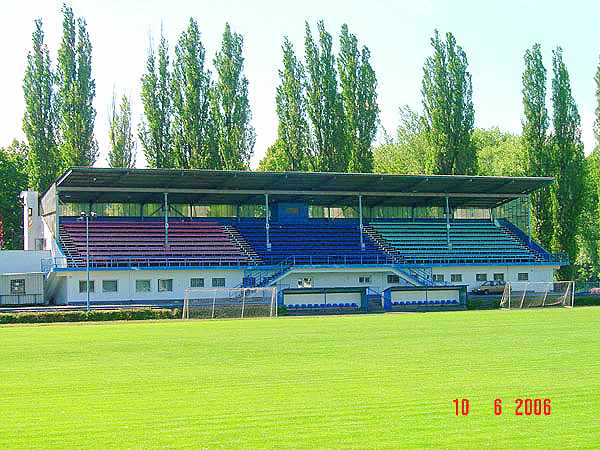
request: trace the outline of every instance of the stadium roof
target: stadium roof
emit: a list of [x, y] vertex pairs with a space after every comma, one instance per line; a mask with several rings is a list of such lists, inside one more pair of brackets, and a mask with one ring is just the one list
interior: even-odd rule
[[221, 204], [263, 204], [267, 193], [272, 201], [307, 201], [313, 204], [342, 206], [347, 205], [356, 206], [360, 194], [364, 206], [444, 206], [447, 196], [451, 207], [491, 208], [528, 194], [551, 183], [553, 178], [515, 177], [494, 177], [451, 175], [405, 175], [299, 172], [268, 172], [160, 169], [119, 169], [75, 167], [64, 174], [56, 183], [56, 190], [62, 202], [106, 202], [161, 203], [166, 192], [170, 203]]

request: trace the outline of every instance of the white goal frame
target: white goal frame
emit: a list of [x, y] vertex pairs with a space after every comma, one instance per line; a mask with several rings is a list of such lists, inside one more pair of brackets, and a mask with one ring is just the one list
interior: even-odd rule
[[[211, 319], [216, 318], [277, 317], [278, 313], [277, 296], [277, 287], [240, 288], [221, 288], [186, 288], [185, 292], [182, 311], [182, 319], [199, 318]], [[203, 313], [190, 315], [190, 310]], [[262, 314], [255, 314], [257, 311]], [[250, 309], [251, 314], [247, 314]]]
[[520, 309], [538, 307], [543, 307], [560, 306], [570, 308], [574, 307], [575, 295], [575, 289], [574, 281], [564, 281], [534, 282], [521, 281], [517, 282], [507, 282], [500, 303], [500, 307], [504, 309]]

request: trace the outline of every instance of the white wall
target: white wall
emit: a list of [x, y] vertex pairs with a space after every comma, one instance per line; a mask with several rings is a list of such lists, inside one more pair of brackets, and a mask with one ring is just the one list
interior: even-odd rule
[[[159, 270], [139, 270], [94, 270], [90, 272], [90, 280], [95, 282], [94, 292], [90, 294], [90, 300], [103, 302], [165, 300], [180, 300], [184, 298], [186, 288], [190, 287], [190, 278], [204, 278], [206, 288], [212, 288], [212, 278], [225, 278], [226, 287], [236, 287], [242, 283], [243, 271], [239, 270], [175, 270], [171, 269]], [[86, 302], [86, 292], [79, 293], [79, 281], [86, 281], [86, 271], [71, 271], [54, 273], [58, 276], [66, 277], [66, 289], [56, 289], [54, 296], [54, 301], [60, 304], [76, 302]], [[114, 293], [102, 292], [102, 280], [118, 280], [118, 291]], [[158, 292], [158, 279], [173, 279], [173, 292]], [[151, 291], [143, 293], [136, 292], [136, 280], [150, 280]]]
[[[36, 250], [35, 243], [36, 239], [41, 239], [43, 236], [42, 222], [39, 213], [39, 193], [32, 191], [23, 191], [20, 196], [23, 202], [24, 232], [24, 250]], [[28, 212], [31, 208], [31, 214]]]
[[[397, 275], [396, 273], [386, 268], [371, 268], [367, 269], [347, 268], [338, 268], [316, 269], [304, 270], [298, 269], [291, 272], [277, 282], [277, 288], [297, 288], [299, 279], [307, 278], [312, 278], [312, 287], [320, 288], [327, 287], [369, 287], [380, 292], [390, 286], [405, 286], [409, 284], [400, 277], [400, 283], [391, 284], [387, 283], [387, 275]], [[359, 283], [359, 277], [371, 277], [370, 283]]]
[[[297, 269], [292, 271], [276, 283], [278, 288], [297, 288], [299, 279], [312, 278], [312, 287], [370, 287], [380, 292], [391, 286], [409, 286], [410, 284], [400, 278], [400, 283], [391, 284], [387, 283], [387, 275], [396, 275], [396, 273], [386, 268], [371, 268], [367, 269], [347, 268], [327, 268], [315, 269]], [[488, 280], [493, 280], [494, 273], [503, 273], [505, 281], [518, 281], [518, 274], [524, 272], [529, 273], [529, 281], [553, 281], [555, 266], [466, 266], [433, 267], [432, 274], [444, 274], [444, 281], [451, 282], [451, 274], [462, 274], [462, 281], [453, 284], [467, 285], [469, 291], [480, 286], [482, 282], [476, 281], [476, 274], [485, 273]], [[372, 280], [367, 284], [360, 284], [358, 278], [362, 276], [369, 276]]]
[[433, 267], [432, 274], [444, 274], [444, 281], [451, 282], [451, 274], [462, 274], [462, 281], [454, 284], [463, 284], [467, 285], [469, 291], [480, 286], [484, 282], [476, 281], [476, 274], [487, 274], [487, 280], [493, 280], [496, 273], [502, 273], [506, 282], [514, 282], [518, 281], [518, 273], [528, 273], [529, 281], [542, 281], [547, 282], [553, 280], [555, 266], [529, 266], [525, 265], [521, 266], [499, 266], [461, 266]]
[[9, 250], [4, 251], [0, 251], [0, 274], [5, 273], [16, 273], [39, 272], [41, 271], [41, 263], [42, 259], [50, 258], [50, 251], [41, 251]]

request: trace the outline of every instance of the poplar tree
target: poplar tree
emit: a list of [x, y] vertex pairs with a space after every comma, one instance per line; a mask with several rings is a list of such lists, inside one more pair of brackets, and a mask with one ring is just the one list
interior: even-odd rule
[[44, 41], [43, 23], [39, 18], [35, 23], [35, 29], [32, 35], [33, 49], [27, 54], [27, 63], [23, 83], [25, 110], [23, 120], [23, 130], [28, 142], [28, 148], [27, 169], [30, 187], [39, 192], [43, 192], [52, 184], [59, 174], [60, 163], [56, 145], [55, 135], [54, 82], [54, 76], [51, 69], [51, 63], [48, 49]]
[[109, 136], [110, 148], [108, 156], [109, 166], [115, 168], [131, 168], [135, 167], [136, 151], [136, 146], [133, 134], [131, 122], [131, 113], [130, 102], [126, 95], [122, 96], [118, 110], [117, 109], [116, 100], [113, 94], [109, 127]]
[[169, 65], [168, 44], [161, 30], [161, 36], [158, 51], [158, 58], [155, 56], [152, 41], [150, 41], [146, 66], [146, 72], [141, 79], [141, 97], [144, 113], [144, 117], [140, 125], [138, 134], [141, 142], [148, 166], [152, 168], [170, 168], [174, 166], [174, 158], [172, 154], [170, 129], [172, 120], [171, 85], [171, 77]]
[[600, 63], [599, 63], [594, 77], [595, 87], [595, 119], [593, 128], [596, 144], [592, 152], [586, 159], [586, 169], [584, 173], [586, 187], [585, 191], [586, 197], [585, 207], [582, 213], [582, 222], [579, 232], [580, 245], [577, 263], [581, 272], [579, 276], [587, 280], [598, 279], [600, 272], [600, 150]]
[[[549, 119], [546, 104], [546, 69], [543, 64], [540, 44], [535, 43], [531, 49], [526, 50], [524, 57], [525, 69], [522, 76], [523, 87], [522, 92], [523, 98], [524, 118], [522, 124], [522, 135], [527, 154], [527, 171], [529, 176], [551, 176], [554, 171], [552, 164], [552, 148], [548, 140], [548, 133]], [[553, 223], [551, 213], [551, 199], [550, 188], [544, 188], [531, 194], [530, 198], [531, 202], [532, 222], [533, 234], [545, 248], [549, 248], [553, 231]]]
[[[581, 139], [580, 118], [576, 104], [571, 91], [569, 75], [563, 60], [563, 53], [562, 48], [558, 47], [553, 52], [553, 71], [552, 88], [553, 122], [554, 133], [552, 137], [553, 155], [555, 171], [555, 182], [552, 187], [552, 213], [554, 221], [554, 226], [552, 238], [552, 250], [557, 251], [562, 251], [567, 253], [573, 263], [577, 250], [576, 237], [580, 216], [583, 206], [584, 180], [584, 154]], [[572, 268], [563, 271], [563, 276], [570, 278], [572, 274]]]
[[216, 55], [213, 61], [217, 76], [216, 82], [211, 90], [211, 117], [215, 128], [213, 144], [218, 151], [220, 168], [228, 170], [239, 170], [248, 169], [255, 142], [255, 131], [251, 124], [251, 112], [248, 95], [248, 81], [244, 74], [243, 39], [241, 35], [232, 31], [228, 22], [223, 33], [221, 49]]
[[63, 34], [60, 47], [58, 51], [58, 61], [57, 80], [58, 84], [57, 99], [59, 146], [63, 170], [75, 166], [92, 166], [98, 157], [98, 147], [94, 137], [94, 123], [96, 114], [93, 104], [95, 93], [95, 81], [92, 76], [91, 61], [92, 48], [85, 20], [81, 18], [75, 19], [73, 11], [70, 7], [63, 5]]
[[313, 167], [310, 155], [310, 144], [308, 124], [306, 114], [306, 101], [304, 95], [304, 69], [302, 64], [295, 55], [292, 44], [286, 36], [282, 45], [283, 55], [283, 69], [279, 71], [280, 82], [276, 92], [276, 109], [278, 117], [278, 139], [276, 148], [280, 151], [272, 156], [281, 159], [276, 166], [281, 170], [290, 170], [295, 171], [308, 170]]
[[436, 29], [431, 44], [435, 53], [426, 59], [423, 71], [422, 91], [425, 121], [428, 141], [434, 152], [434, 174], [473, 174], [476, 170], [476, 150], [471, 139], [474, 126], [474, 109], [472, 99], [472, 88], [471, 75], [468, 71], [468, 62], [464, 50], [458, 45], [452, 33], [447, 33], [445, 41], [440, 38], [439, 33]]
[[373, 171], [373, 156], [371, 148], [377, 129], [377, 124], [379, 109], [377, 103], [377, 80], [369, 61], [370, 53], [368, 48], [364, 47], [359, 51], [357, 37], [349, 32], [348, 27], [345, 23], [341, 28], [340, 49], [338, 60], [338, 68], [340, 77], [341, 93], [344, 108], [345, 128], [345, 136], [348, 154], [348, 165], [346, 171], [368, 173]]
[[314, 39], [309, 24], [305, 23], [305, 52], [307, 77], [305, 83], [306, 87], [307, 105], [308, 116], [310, 120], [313, 145], [313, 157], [315, 161], [315, 169], [321, 171], [328, 171], [345, 172], [348, 166], [349, 157], [345, 140], [345, 135], [343, 103], [338, 91], [335, 63], [335, 57], [332, 51], [332, 37], [325, 29], [324, 22], [320, 21], [317, 26], [319, 37], [318, 46]]
[[173, 103], [173, 117], [172, 130], [173, 148], [176, 166], [183, 168], [207, 168], [218, 169], [218, 154], [211, 145], [212, 129], [212, 122], [210, 118], [210, 96], [211, 74], [205, 67], [205, 50], [202, 43], [197, 23], [194, 19], [190, 19], [187, 29], [180, 36], [175, 49], [175, 57], [172, 81]]

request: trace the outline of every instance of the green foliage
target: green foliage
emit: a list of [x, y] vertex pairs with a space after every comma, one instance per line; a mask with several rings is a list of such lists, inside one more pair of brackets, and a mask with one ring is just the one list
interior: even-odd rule
[[[525, 68], [522, 76], [523, 86], [522, 90], [524, 111], [523, 130], [522, 136], [527, 154], [527, 176], [551, 176], [554, 172], [552, 151], [547, 133], [549, 125], [549, 119], [546, 104], [546, 70], [543, 64], [540, 44], [534, 44], [531, 49], [526, 50], [524, 57]], [[553, 222], [550, 212], [552, 203], [551, 198], [550, 188], [545, 188], [531, 194], [532, 235], [545, 247], [549, 249], [553, 230]]]
[[243, 39], [241, 35], [232, 31], [227, 22], [223, 35], [221, 48], [213, 61], [217, 76], [217, 79], [211, 91], [211, 116], [215, 129], [215, 147], [218, 151], [219, 157], [219, 168], [227, 170], [239, 170], [248, 169], [255, 142], [255, 131], [251, 124], [251, 113], [248, 95], [248, 81], [244, 74]]
[[115, 168], [131, 168], [135, 167], [136, 151], [136, 146], [132, 130], [131, 117], [131, 109], [129, 101], [126, 95], [122, 96], [118, 112], [116, 105], [114, 94], [113, 95], [109, 128], [109, 140], [111, 147], [108, 154], [109, 166]]
[[91, 67], [91, 56], [92, 48], [85, 20], [81, 18], [75, 19], [72, 8], [63, 4], [63, 34], [61, 43], [58, 53], [58, 63], [57, 80], [58, 84], [57, 99], [59, 150], [62, 162], [62, 169], [65, 170], [73, 166], [92, 166], [96, 160], [98, 155], [98, 147], [93, 134], [96, 113], [93, 104], [95, 93], [95, 82], [92, 76]]
[[105, 310], [77, 311], [63, 311], [29, 312], [0, 313], [0, 324], [33, 323], [77, 322], [137, 320], [181, 319], [181, 309], [148, 309], [127, 309]]
[[427, 139], [425, 125], [420, 115], [407, 106], [399, 108], [400, 123], [397, 129], [395, 139], [388, 138], [387, 142], [374, 149], [374, 172], [379, 173], [410, 174], [431, 174], [433, 169], [433, 153]]
[[373, 157], [371, 148], [377, 129], [379, 110], [376, 91], [377, 83], [376, 76], [370, 64], [370, 50], [364, 46], [359, 52], [357, 37], [348, 31], [348, 26], [344, 24], [341, 31], [340, 44], [340, 50], [338, 60], [338, 69], [340, 77], [341, 93], [344, 108], [345, 130], [345, 138], [349, 153], [347, 171], [353, 173], [369, 173], [373, 171]]
[[319, 37], [318, 46], [314, 39], [308, 21], [305, 25], [305, 66], [307, 74], [305, 84], [308, 116], [310, 120], [313, 149], [314, 168], [318, 171], [324, 171], [345, 172], [348, 166], [349, 157], [345, 140], [345, 134], [343, 102], [337, 88], [337, 75], [335, 67], [335, 57], [332, 50], [332, 37], [326, 30], [323, 21], [319, 21], [317, 26]]
[[466, 55], [451, 33], [447, 33], [444, 42], [436, 29], [431, 43], [435, 53], [426, 59], [422, 84], [422, 91], [425, 121], [428, 141], [434, 153], [434, 174], [473, 174], [476, 170], [476, 152], [471, 139], [474, 123], [474, 109], [472, 99], [472, 91], [471, 74], [467, 71], [468, 63]]
[[290, 170], [290, 164], [289, 157], [285, 150], [285, 144], [280, 140], [278, 140], [268, 148], [263, 159], [259, 163], [257, 170], [260, 171], [286, 171]]
[[27, 170], [28, 164], [27, 160], [28, 150], [25, 144], [14, 140], [10, 146], [5, 148], [0, 148], [0, 217], [2, 221], [4, 240], [4, 244], [0, 250], [16, 250], [23, 249], [23, 210], [19, 200], [19, 196], [21, 191], [27, 190], [28, 180]]
[[211, 72], [205, 68], [205, 50], [202, 43], [197, 23], [194, 19], [190, 19], [187, 29], [180, 36], [175, 49], [175, 56], [172, 80], [173, 110], [172, 136], [175, 166], [186, 169], [197, 168], [219, 169], [219, 164], [218, 154], [213, 147], [212, 142], [214, 130], [210, 115], [210, 98]]
[[498, 127], [488, 129], [475, 129], [472, 136], [473, 144], [477, 150], [477, 174], [489, 176], [525, 176], [527, 172], [527, 162], [526, 153], [522, 137], [514, 134], [500, 131]]
[[141, 97], [144, 110], [144, 118], [141, 123], [138, 132], [148, 166], [152, 168], [170, 168], [174, 166], [174, 158], [172, 154], [170, 129], [172, 120], [171, 85], [171, 76], [169, 66], [168, 43], [161, 30], [160, 44], [158, 50], [158, 62], [151, 41], [149, 47], [146, 66], [146, 72], [141, 79]]
[[283, 70], [279, 70], [280, 83], [276, 92], [276, 109], [278, 117], [278, 139], [275, 145], [269, 148], [265, 157], [265, 163], [259, 166], [259, 170], [289, 170], [296, 171], [314, 169], [311, 153], [309, 130], [306, 114], [306, 102], [304, 85], [305, 77], [303, 65], [296, 57], [292, 44], [286, 36], [282, 45], [283, 55]]
[[[581, 141], [580, 118], [576, 104], [572, 96], [568, 72], [562, 58], [562, 50], [559, 46], [553, 53], [553, 72], [552, 87], [553, 121], [554, 133], [552, 137], [552, 147], [555, 171], [555, 182], [552, 186], [552, 214], [554, 222], [552, 245], [552, 250], [566, 252], [574, 262], [577, 248], [576, 241], [576, 235], [579, 224], [579, 219], [584, 203], [584, 160], [583, 145]], [[573, 275], [568, 268], [563, 275], [569, 278]]]
[[25, 111], [23, 119], [23, 130], [27, 139], [29, 150], [29, 157], [27, 163], [27, 169], [30, 187], [39, 192], [43, 192], [52, 184], [59, 174], [60, 164], [55, 138], [56, 129], [54, 95], [54, 75], [51, 69], [51, 62], [48, 49], [44, 41], [44, 35], [42, 21], [38, 19], [35, 23], [35, 30], [32, 36], [33, 49], [27, 54], [27, 63], [23, 83], [23, 89], [25, 105]]
[[584, 189], [585, 197], [578, 238], [578, 253], [576, 263], [578, 267], [578, 279], [595, 280], [600, 278], [600, 65], [599, 63], [594, 79], [596, 87], [596, 106], [595, 111], [594, 134], [596, 138], [596, 145], [591, 154], [586, 158], [585, 165]]

